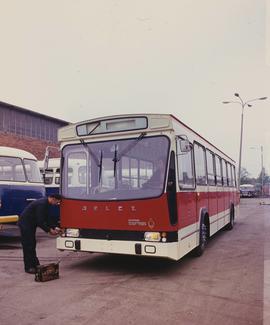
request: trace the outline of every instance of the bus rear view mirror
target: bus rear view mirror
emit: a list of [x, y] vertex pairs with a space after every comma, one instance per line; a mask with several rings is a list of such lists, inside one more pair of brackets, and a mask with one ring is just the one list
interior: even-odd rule
[[181, 139], [180, 142], [180, 148], [181, 152], [190, 152], [192, 148], [192, 145], [188, 142], [190, 141]]

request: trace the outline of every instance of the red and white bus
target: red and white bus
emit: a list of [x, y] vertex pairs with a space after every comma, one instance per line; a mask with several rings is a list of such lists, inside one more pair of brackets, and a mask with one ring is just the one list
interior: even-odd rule
[[172, 115], [166, 114], [139, 114], [134, 115], [121, 115], [104, 117], [70, 125], [60, 129], [58, 134], [61, 145], [61, 192], [63, 196], [61, 207], [61, 225], [64, 230], [63, 235], [57, 239], [57, 248], [62, 250], [85, 251], [163, 257], [177, 260], [192, 250], [198, 255], [203, 254], [208, 238], [223, 228], [232, 229], [238, 212], [239, 200], [235, 174], [235, 163], [232, 159]]

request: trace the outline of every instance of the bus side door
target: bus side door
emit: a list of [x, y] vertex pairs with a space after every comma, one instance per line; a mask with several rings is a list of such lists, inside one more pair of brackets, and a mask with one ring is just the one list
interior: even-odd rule
[[206, 150], [207, 169], [208, 187], [208, 195], [209, 201], [208, 201], [210, 224], [210, 236], [215, 233], [218, 229], [218, 225], [217, 216], [218, 210], [217, 189], [216, 183], [215, 162], [215, 157], [214, 153], [209, 150]]
[[177, 168], [178, 182], [180, 191], [177, 195], [178, 222], [180, 231], [180, 240], [189, 234], [196, 231], [196, 220], [197, 222], [196, 207], [197, 209], [196, 202], [197, 198], [196, 197], [197, 193], [195, 191], [195, 184], [194, 165], [193, 150], [186, 152], [182, 152], [180, 149], [180, 143], [181, 139], [177, 139]]

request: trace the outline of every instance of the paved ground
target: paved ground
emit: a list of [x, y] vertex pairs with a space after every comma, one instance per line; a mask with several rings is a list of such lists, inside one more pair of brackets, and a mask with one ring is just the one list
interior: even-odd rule
[[[188, 255], [178, 262], [174, 262], [160, 259], [151, 259], [136, 257], [80, 253], [57, 252], [54, 239], [39, 231], [38, 238], [38, 254], [42, 263], [57, 261], [58, 257], [62, 257], [60, 268], [60, 279], [43, 283], [36, 283], [32, 275], [23, 273], [22, 253], [18, 237], [0, 237], [0, 324], [6, 325], [13, 324], [24, 325], [29, 324], [48, 325], [53, 324], [165, 324], [202, 325], [206, 324], [231, 325], [254, 325], [265, 324], [270, 324], [270, 236], [270, 205], [270, 201], [264, 200], [266, 204], [262, 205], [258, 199], [242, 199], [240, 215], [232, 231], [221, 231], [211, 240], [204, 255], [198, 259]], [[264, 274], [264, 268], [269, 271]]]

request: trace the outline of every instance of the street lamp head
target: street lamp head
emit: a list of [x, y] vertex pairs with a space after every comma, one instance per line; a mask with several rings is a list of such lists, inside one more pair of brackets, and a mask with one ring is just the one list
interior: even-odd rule
[[240, 100], [234, 101], [224, 101], [222, 102], [223, 104], [236, 103], [241, 105], [242, 107], [241, 120], [241, 124], [240, 143], [239, 157], [238, 170], [238, 188], [240, 185], [241, 165], [242, 151], [242, 145], [243, 127], [243, 119], [244, 109], [246, 106], [251, 107], [253, 106], [249, 103], [252, 102], [254, 102], [260, 100], [264, 100], [268, 98], [266, 97], [262, 97], [253, 99], [246, 101], [242, 101], [244, 100], [240, 97], [239, 93], [234, 93], [234, 96], [238, 98]]

